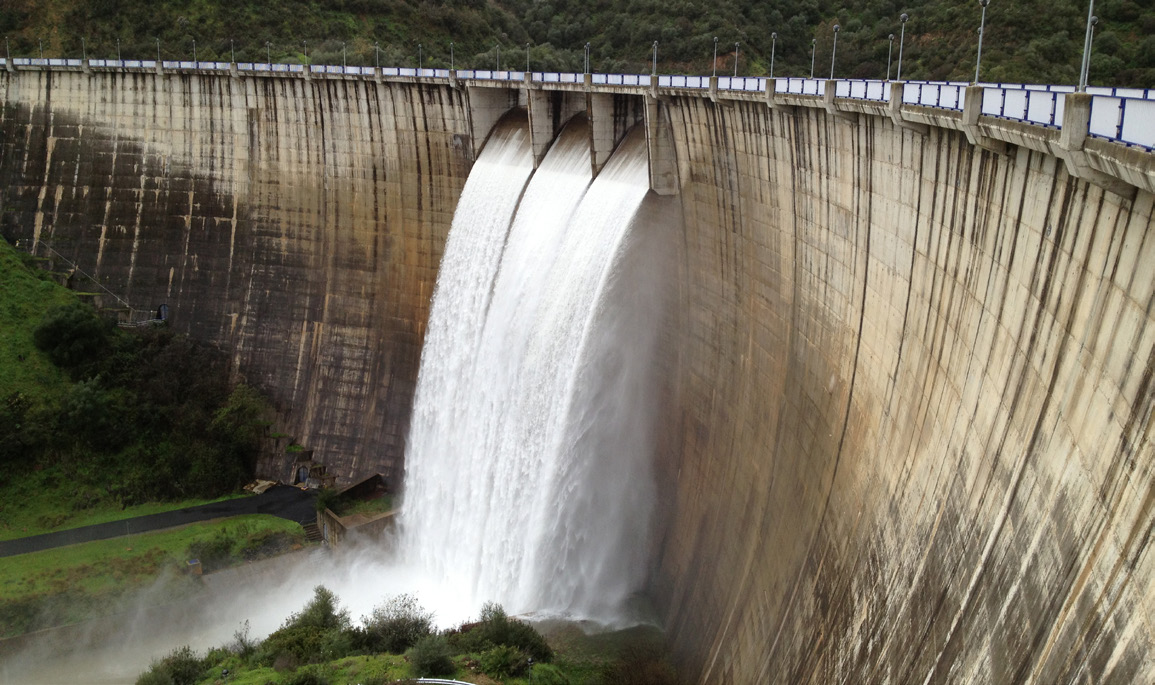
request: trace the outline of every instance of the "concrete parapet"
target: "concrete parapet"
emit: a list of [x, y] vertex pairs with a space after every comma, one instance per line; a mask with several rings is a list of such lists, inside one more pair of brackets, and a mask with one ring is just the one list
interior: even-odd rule
[[473, 144], [473, 157], [479, 153], [493, 127], [504, 114], [519, 105], [519, 90], [506, 87], [471, 86], [466, 87], [470, 128]]
[[1052, 152], [1064, 161], [1071, 175], [1088, 181], [1118, 194], [1133, 197], [1136, 186], [1125, 179], [1110, 175], [1092, 167], [1084, 150], [1085, 143], [1088, 138], [1088, 125], [1090, 120], [1092, 96], [1086, 93], [1070, 93], [1065, 96], [1063, 123], [1057, 143]]
[[664, 114], [662, 103], [655, 97], [647, 96], [645, 102], [645, 120], [649, 166], [650, 188], [659, 195], [675, 195], [678, 191], [677, 157], [668, 119]]
[[979, 119], [982, 113], [982, 108], [984, 89], [980, 86], [968, 86], [964, 93], [964, 103], [962, 120], [964, 132], [970, 144], [1002, 154], [1007, 150], [1004, 142], [990, 138], [983, 134], [978, 125]]

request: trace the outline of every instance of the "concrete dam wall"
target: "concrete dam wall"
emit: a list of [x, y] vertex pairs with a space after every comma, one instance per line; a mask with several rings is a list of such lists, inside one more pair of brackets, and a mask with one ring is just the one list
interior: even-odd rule
[[[281, 411], [284, 428], [342, 480], [376, 471], [399, 476], [423, 333], [444, 239], [473, 157], [463, 100], [457, 91], [433, 86], [293, 78], [237, 79], [183, 75], [27, 71], [1, 74], [0, 171], [4, 231], [43, 257], [58, 253], [130, 305], [148, 310], [167, 302], [175, 329], [224, 346], [242, 378], [266, 391]], [[288, 479], [286, 464], [262, 464], [263, 475]]]
[[[667, 229], [678, 245], [677, 310], [658, 359], [670, 386], [658, 463], [663, 523], [655, 548], [651, 590], [683, 674], [696, 682], [1149, 682], [1155, 679], [1155, 570], [1149, 542], [1155, 516], [1151, 421], [1155, 359], [1155, 226], [1149, 154], [1089, 143], [1099, 158], [1142, 170], [1143, 187], [1086, 181], [1029, 133], [1009, 127], [1011, 144], [984, 144], [973, 132], [926, 113], [924, 128], [873, 113], [672, 94], [646, 105], [647, 126], [660, 118], [672, 151], [684, 224]], [[177, 327], [230, 349], [239, 374], [270, 391], [303, 441], [349, 474], [398, 468], [422, 335], [443, 240], [475, 147], [469, 88], [363, 80], [43, 73], [0, 74], [3, 230], [25, 241], [44, 241], [134, 303], [170, 302]]]

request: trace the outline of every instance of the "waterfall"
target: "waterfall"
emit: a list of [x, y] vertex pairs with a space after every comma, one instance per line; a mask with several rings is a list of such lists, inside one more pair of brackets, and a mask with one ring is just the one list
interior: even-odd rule
[[464, 591], [476, 602], [499, 601], [512, 613], [534, 612], [613, 622], [626, 599], [644, 582], [654, 493], [650, 466], [652, 435], [650, 416], [656, 282], [640, 264], [621, 269], [632, 256], [630, 233], [649, 188], [643, 136], [629, 135], [592, 184], [586, 122], [570, 122], [526, 185], [532, 167], [525, 125], [506, 124], [496, 129], [472, 170], [454, 217], [437, 283], [421, 364], [408, 447], [401, 549], [405, 561], [419, 564], [436, 580]]

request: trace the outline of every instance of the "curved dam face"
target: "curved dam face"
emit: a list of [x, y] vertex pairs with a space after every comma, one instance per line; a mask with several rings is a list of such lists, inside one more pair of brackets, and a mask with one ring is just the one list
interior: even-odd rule
[[1057, 158], [1010, 145], [1005, 155], [977, 149], [960, 133], [934, 128], [922, 136], [875, 116], [844, 122], [816, 109], [771, 110], [754, 102], [721, 106], [684, 97], [669, 107], [678, 160], [685, 228], [678, 345], [668, 362], [676, 383], [668, 464], [669, 529], [661, 544], [655, 590], [677, 653], [701, 682], [1150, 682], [1155, 675], [1152, 657], [1153, 570], [1149, 539], [1155, 520], [1151, 438], [1155, 229], [1149, 192], [1126, 198], [1072, 178]]
[[[677, 244], [679, 271], [670, 293], [678, 304], [655, 358], [667, 387], [657, 456], [660, 532], [655, 540], [650, 587], [683, 675], [699, 682], [1148, 682], [1155, 679], [1155, 574], [1148, 544], [1155, 516], [1151, 422], [1155, 360], [1155, 219], [1149, 190], [1117, 194], [1072, 177], [1057, 157], [1010, 144], [1002, 154], [976, 148], [958, 131], [932, 127], [923, 134], [899, 127], [889, 118], [674, 95], [657, 108], [670, 131], [683, 223], [665, 234]], [[472, 159], [469, 91], [424, 83], [27, 72], [0, 75], [3, 110], [0, 175], [5, 233], [49, 244], [134, 303], [168, 298], [178, 328], [228, 346], [241, 373], [283, 403], [292, 426], [346, 476], [398, 467], [432, 286], [450, 220]]]

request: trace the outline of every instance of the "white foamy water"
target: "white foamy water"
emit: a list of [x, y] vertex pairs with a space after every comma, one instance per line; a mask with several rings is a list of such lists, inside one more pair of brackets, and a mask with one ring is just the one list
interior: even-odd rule
[[[644, 581], [653, 495], [649, 390], [654, 325], [644, 314], [646, 299], [614, 285], [630, 277], [615, 270], [649, 184], [643, 138], [635, 135], [620, 148], [592, 185], [585, 123], [568, 126], [526, 188], [498, 264], [492, 253], [501, 233], [492, 227], [489, 205], [498, 201], [462, 194], [442, 265], [423, 356], [408, 450], [401, 555], [408, 562], [422, 566], [450, 587], [469, 591], [477, 604], [497, 600], [513, 613], [533, 612], [614, 623], [624, 602]], [[503, 187], [511, 198], [519, 191]]]

